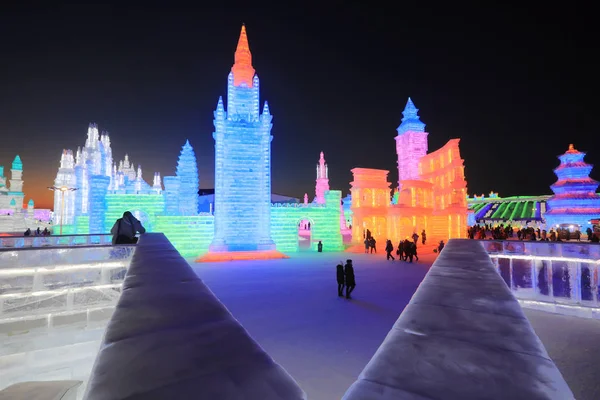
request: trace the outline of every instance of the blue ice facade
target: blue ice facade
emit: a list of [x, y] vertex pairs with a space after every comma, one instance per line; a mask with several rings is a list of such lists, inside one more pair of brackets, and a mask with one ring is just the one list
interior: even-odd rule
[[245, 83], [235, 86], [233, 71], [228, 75], [227, 111], [220, 97], [214, 114], [215, 166], [215, 234], [209, 250], [213, 252], [275, 250], [275, 244], [271, 236], [270, 216], [271, 210], [271, 140], [272, 118], [266, 101], [261, 115], [259, 108], [259, 77], [254, 75], [251, 87]]

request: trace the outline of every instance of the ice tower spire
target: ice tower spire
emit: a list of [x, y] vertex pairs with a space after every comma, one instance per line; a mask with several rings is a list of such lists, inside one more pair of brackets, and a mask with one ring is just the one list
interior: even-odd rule
[[252, 65], [252, 57], [249, 46], [245, 25], [242, 26], [234, 58], [235, 62], [231, 71], [233, 73], [234, 81], [234, 86], [238, 86], [245, 84], [249, 87], [253, 87], [253, 79], [255, 71]]
[[397, 129], [398, 134], [395, 139], [398, 158], [399, 188], [401, 188], [403, 180], [410, 180], [419, 179], [419, 175], [418, 164], [420, 159], [427, 154], [428, 147], [427, 132], [425, 132], [425, 124], [419, 119], [418, 110], [415, 106], [411, 98], [409, 97], [404, 110], [401, 124]]
[[324, 154], [322, 151], [320, 154], [319, 164], [317, 164], [317, 174], [315, 190], [315, 202], [319, 204], [325, 204], [325, 192], [329, 190], [328, 175], [328, 167], [324, 158]]
[[397, 130], [399, 135], [409, 131], [424, 132], [425, 125], [420, 119], [418, 113], [419, 109], [416, 108], [411, 98], [409, 97], [404, 110], [402, 113], [403, 115], [402, 122]]

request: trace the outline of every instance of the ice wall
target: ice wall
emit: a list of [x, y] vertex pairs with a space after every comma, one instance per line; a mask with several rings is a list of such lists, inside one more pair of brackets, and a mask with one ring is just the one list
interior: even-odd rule
[[67, 379], [86, 380], [97, 352], [105, 327], [119, 297], [124, 276], [133, 252], [134, 246], [103, 246], [51, 247], [11, 249], [0, 249], [0, 344], [0, 388], [19, 382], [30, 380], [58, 380]]

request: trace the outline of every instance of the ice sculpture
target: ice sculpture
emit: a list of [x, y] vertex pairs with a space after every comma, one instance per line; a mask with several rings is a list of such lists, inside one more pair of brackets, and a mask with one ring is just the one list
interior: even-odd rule
[[32, 199], [29, 200], [26, 207], [24, 207], [23, 176], [23, 162], [18, 154], [13, 160], [10, 172], [10, 179], [4, 176], [4, 167], [0, 165], [0, 232], [15, 233], [21, 233], [28, 229], [34, 230], [38, 228], [42, 229], [46, 228], [50, 210], [36, 210]]
[[319, 162], [317, 165], [317, 174], [315, 190], [315, 202], [318, 204], [324, 204], [325, 202], [324, 193], [329, 190], [328, 167], [325, 161], [323, 152], [321, 152]]
[[465, 237], [467, 218], [466, 189], [463, 161], [460, 156], [459, 139], [451, 139], [446, 145], [434, 152], [426, 154], [428, 146], [424, 123], [420, 121], [416, 108], [409, 97], [396, 140], [399, 174], [399, 188], [391, 202], [390, 184], [387, 180], [388, 171], [360, 168], [353, 169], [354, 179], [351, 183], [351, 193], [353, 218], [352, 225], [352, 237], [354, 242], [361, 243], [367, 234], [374, 236], [377, 241], [390, 239], [395, 243], [425, 229], [430, 240]]
[[425, 124], [421, 122], [418, 114], [418, 110], [415, 106], [410, 97], [409, 97], [404, 110], [401, 124], [397, 129], [398, 134], [395, 139], [398, 158], [399, 188], [401, 188], [403, 180], [419, 179], [418, 160], [427, 154], [428, 148], [427, 138], [428, 134], [425, 130]]
[[215, 164], [215, 235], [210, 248], [211, 252], [274, 250], [275, 245], [271, 237], [270, 215], [271, 209], [271, 139], [272, 118], [266, 101], [261, 115], [259, 108], [259, 78], [254, 72], [245, 26], [242, 27], [235, 55], [235, 62], [228, 77], [227, 102], [227, 111], [220, 97], [214, 114]]
[[496, 193], [492, 192], [487, 198], [484, 194], [471, 197], [467, 197], [467, 202], [470, 212], [469, 217], [471, 218], [468, 223], [469, 226], [482, 222], [489, 223], [510, 223], [514, 226], [536, 226], [542, 224], [546, 209], [546, 202], [551, 196], [547, 195], [539, 196], [521, 196], [501, 197]]
[[195, 152], [187, 139], [186, 142], [182, 148], [178, 161], [176, 174], [179, 178], [180, 184], [178, 202], [179, 200], [179, 215], [198, 215], [198, 198], [199, 182], [197, 165]]
[[[11, 214], [22, 212], [24, 199], [22, 174], [23, 170], [23, 165], [20, 157], [18, 154], [13, 160], [10, 172], [12, 173], [7, 186], [7, 180], [4, 174], [4, 167], [0, 167], [0, 210], [8, 212]], [[14, 206], [10, 206], [13, 199], [14, 201]]]
[[[259, 108], [259, 80], [254, 71], [245, 28], [242, 27], [233, 66], [228, 78], [227, 111], [221, 97], [214, 113], [215, 165], [215, 190], [214, 213], [198, 213], [198, 175], [195, 154], [189, 142], [185, 143], [180, 154], [176, 176], [167, 176], [162, 179], [164, 191], [161, 186], [161, 176], [156, 172], [151, 186], [143, 180], [141, 166], [136, 170], [128, 155], [118, 163], [113, 163], [111, 144], [107, 134], [99, 135], [97, 124], [90, 124], [85, 146], [77, 151], [74, 158], [71, 151], [64, 151], [55, 184], [79, 190], [66, 193], [65, 216], [68, 220], [66, 233], [104, 233], [124, 211], [131, 211], [144, 225], [148, 232], [163, 232], [184, 257], [198, 256], [210, 249], [213, 256], [217, 254], [227, 259], [234, 252], [238, 258], [271, 258], [284, 256], [278, 251], [298, 251], [298, 223], [303, 219], [313, 222], [311, 232], [313, 242], [323, 241], [323, 251], [338, 251], [343, 249], [340, 227], [343, 223], [340, 192], [328, 190], [326, 166], [323, 159], [319, 172], [319, 203], [291, 204], [271, 204], [270, 151], [272, 118], [266, 101], [261, 114]], [[55, 209], [60, 209], [60, 199], [57, 195]], [[256, 250], [264, 250], [264, 254], [258, 255]]]
[[590, 219], [597, 219], [600, 215], [600, 195], [596, 193], [599, 183], [589, 177], [593, 166], [584, 162], [585, 152], [577, 151], [571, 143], [567, 152], [560, 156], [560, 166], [554, 170], [558, 180], [551, 188], [555, 194], [547, 200], [548, 211], [545, 213], [546, 225], [549, 228], [564, 224], [576, 226], [578, 229], [590, 227]]

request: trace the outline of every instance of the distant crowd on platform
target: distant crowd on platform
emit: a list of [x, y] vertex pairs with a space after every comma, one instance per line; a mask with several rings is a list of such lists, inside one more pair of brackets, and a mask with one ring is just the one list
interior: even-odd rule
[[[515, 230], [510, 224], [506, 225], [502, 224], [495, 226], [489, 224], [469, 226], [467, 234], [470, 239], [486, 240], [508, 240], [512, 239], [516, 236], [516, 240], [527, 241], [555, 241], [559, 242], [569, 240], [581, 241], [582, 233], [578, 230], [571, 231], [563, 228], [552, 229], [548, 232], [539, 228], [527, 227]], [[588, 241], [595, 243], [600, 242], [600, 236], [598, 232], [594, 232], [591, 228], [587, 228], [586, 232]]]
[[[51, 234], [51, 232], [46, 228], [44, 228], [43, 232], [39, 227], [34, 231], [33, 232], [33, 236], [50, 236]], [[23, 235], [26, 236], [32, 236], [32, 230], [29, 228], [27, 228], [24, 233]]]

